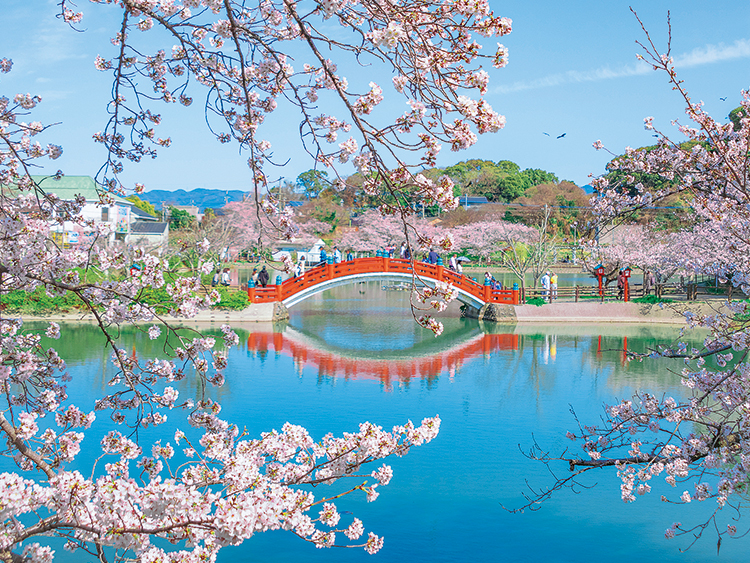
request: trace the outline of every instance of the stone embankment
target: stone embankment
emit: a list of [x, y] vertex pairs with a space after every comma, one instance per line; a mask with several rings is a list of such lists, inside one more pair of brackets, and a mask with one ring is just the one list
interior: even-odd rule
[[666, 304], [653, 304], [613, 302], [561, 302], [546, 304], [542, 306], [528, 305], [515, 306], [511, 305], [488, 304], [473, 314], [467, 315], [486, 321], [506, 323], [628, 323], [682, 324], [686, 321], [683, 313], [687, 311], [707, 315], [726, 311], [722, 301], [714, 300], [706, 302], [678, 302]]
[[[489, 304], [477, 311], [468, 309], [466, 316], [490, 322], [505, 323], [542, 323], [546, 324], [563, 323], [630, 323], [681, 324], [685, 322], [684, 312], [689, 311], [701, 314], [712, 314], [726, 311], [722, 299], [703, 302], [698, 301], [663, 304], [652, 304], [612, 302], [558, 302], [541, 306], [529, 305], [511, 305]], [[189, 320], [166, 318], [170, 320], [177, 320], [181, 324], [227, 324], [283, 321], [289, 318], [288, 309], [281, 303], [253, 304], [241, 311], [210, 310], [202, 312]], [[91, 322], [95, 320], [92, 315], [83, 315], [72, 313], [65, 313], [39, 317], [23, 317], [28, 321], [38, 320], [43, 321]]]
[[[214, 309], [207, 311], [203, 311], [188, 320], [183, 318], [177, 319], [169, 315], [165, 315], [165, 320], [182, 324], [214, 324], [218, 325], [225, 324], [262, 322], [276, 322], [288, 319], [289, 315], [287, 308], [281, 303], [265, 303], [261, 304], [252, 304], [242, 311], [218, 310]], [[70, 313], [62, 313], [37, 317], [23, 316], [25, 321], [88, 322], [95, 322], [94, 316], [90, 314]]]

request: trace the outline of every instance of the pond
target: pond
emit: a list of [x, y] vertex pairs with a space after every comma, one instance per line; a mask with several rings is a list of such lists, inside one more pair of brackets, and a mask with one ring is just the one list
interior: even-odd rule
[[[408, 311], [408, 292], [382, 291], [377, 284], [359, 284], [330, 290], [292, 308], [288, 323], [277, 325], [246, 325], [238, 329], [241, 345], [231, 353], [226, 385], [211, 392], [223, 407], [221, 415], [256, 435], [289, 422], [307, 427], [314, 438], [356, 430], [361, 421], [370, 421], [386, 428], [438, 414], [443, 419], [439, 436], [432, 443], [413, 449], [407, 456], [390, 460], [395, 476], [374, 504], [353, 496], [338, 503], [343, 521], [357, 515], [369, 531], [385, 537], [384, 550], [372, 557], [360, 549], [318, 549], [285, 532], [260, 533], [242, 545], [221, 551], [219, 562], [353, 562], [364, 561], [424, 563], [467, 561], [537, 562], [655, 560], [663, 562], [746, 561], [745, 540], [725, 541], [717, 559], [715, 538], [709, 535], [684, 554], [685, 540], [665, 540], [664, 531], [675, 521], [699, 523], [715, 506], [696, 503], [681, 508], [659, 501], [662, 493], [675, 497], [681, 494], [659, 480], [651, 494], [623, 504], [615, 471], [602, 472], [589, 482], [598, 486], [577, 494], [563, 489], [536, 510], [514, 515], [503, 509], [521, 505], [528, 484], [538, 489], [552, 483], [545, 467], [524, 457], [533, 440], [556, 453], [572, 445], [563, 435], [576, 427], [571, 408], [583, 423], [597, 424], [604, 403], [612, 403], [639, 388], [680, 397], [686, 395], [672, 371], [681, 365], [663, 361], [626, 362], [622, 348], [642, 351], [658, 343], [671, 343], [678, 331], [669, 327], [558, 324], [553, 326], [490, 325], [471, 320], [445, 318], [445, 333], [439, 339], [415, 324]], [[70, 394], [82, 408], [107, 387], [108, 357], [92, 326], [81, 325], [74, 328], [72, 339], [56, 343], [73, 374]], [[139, 333], [123, 332], [122, 345], [136, 347], [148, 357], [158, 354], [158, 345]], [[58, 551], [56, 561], [85, 561], [84, 555]], [[181, 396], [198, 389], [187, 379], [180, 382]], [[336, 488], [317, 488], [316, 496], [327, 495]], [[177, 424], [180, 413], [173, 413], [169, 422]], [[160, 429], [168, 440], [172, 430]]]

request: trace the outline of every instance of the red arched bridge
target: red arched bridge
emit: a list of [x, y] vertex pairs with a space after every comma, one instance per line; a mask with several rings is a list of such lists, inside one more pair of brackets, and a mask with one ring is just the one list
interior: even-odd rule
[[369, 257], [334, 263], [320, 264], [310, 269], [301, 276], [290, 278], [277, 285], [270, 285], [266, 287], [251, 287], [247, 289], [250, 303], [261, 303], [282, 302], [286, 307], [290, 307], [318, 293], [336, 286], [367, 281], [411, 281], [415, 275], [418, 279], [417, 285], [434, 286], [437, 281], [451, 283], [458, 292], [458, 300], [478, 309], [489, 303], [519, 305], [521, 292], [517, 289], [493, 289], [488, 285], [482, 285], [465, 276], [439, 265], [407, 260], [384, 257]]

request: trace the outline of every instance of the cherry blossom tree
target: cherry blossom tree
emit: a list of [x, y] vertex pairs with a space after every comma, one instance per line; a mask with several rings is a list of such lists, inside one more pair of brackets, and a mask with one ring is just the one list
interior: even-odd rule
[[377, 210], [368, 210], [360, 215], [357, 219], [358, 226], [354, 229], [348, 230], [336, 241], [341, 248], [351, 249], [358, 252], [373, 252], [386, 246], [390, 243], [404, 239], [404, 224], [392, 215], [384, 216]]
[[514, 273], [523, 287], [526, 273], [530, 270], [534, 272], [545, 269], [553, 260], [554, 250], [553, 239], [546, 233], [546, 229], [532, 227], [522, 224], [496, 219], [467, 224], [455, 229], [457, 245], [488, 261], [492, 257], [498, 257], [502, 265]]
[[[270, 144], [261, 138], [264, 116], [290, 103], [300, 112], [303, 144], [315, 161], [335, 174], [334, 185], [345, 185], [336, 165], [352, 161], [359, 172], [369, 174], [365, 191], [399, 193], [405, 190], [430, 205], [457, 206], [448, 177], [435, 182], [417, 174], [398, 156], [404, 152], [422, 151], [422, 164], [433, 165], [442, 143], [448, 142], [454, 151], [474, 145], [478, 134], [500, 130], [506, 121], [481, 97], [487, 90], [489, 73], [472, 62], [484, 59], [497, 68], [507, 64], [507, 50], [499, 43], [494, 54], [482, 55], [476, 38], [505, 35], [511, 31], [511, 21], [493, 16], [486, 2], [446, 2], [429, 5], [414, 0], [385, 5], [365, 3], [329, 2], [300, 5], [290, 1], [263, 1], [254, 6], [213, 0], [159, 3], [148, 0], [125, 0], [120, 7], [123, 22], [114, 41], [119, 50], [113, 58], [98, 57], [97, 68], [114, 73], [115, 84], [109, 126], [95, 138], [110, 150], [111, 158], [100, 174], [101, 182], [120, 190], [119, 176], [125, 161], [153, 156], [157, 147], [170, 145], [169, 138], [155, 135], [160, 116], [144, 106], [160, 101], [190, 105], [189, 87], [196, 84], [207, 87], [206, 113], [219, 142], [236, 141], [248, 155], [256, 195], [266, 190], [268, 173], [263, 166], [274, 163]], [[337, 74], [337, 64], [329, 55], [393, 73], [392, 85], [385, 89], [376, 83], [356, 84]], [[383, 124], [376, 124], [370, 116], [388, 93], [403, 97], [410, 110]], [[325, 36], [318, 28], [331, 19], [351, 41]], [[151, 30], [167, 30], [170, 42], [154, 52], [152, 44]], [[347, 119], [319, 113], [319, 102], [342, 109]], [[63, 18], [75, 25], [83, 17], [61, 1]], [[140, 78], [152, 81], [154, 93], [146, 95], [137, 85]], [[394, 204], [402, 214], [409, 213], [410, 206]], [[464, 95], [478, 92], [479, 101]], [[338, 144], [339, 135], [352, 134]]]
[[[74, 294], [108, 340], [114, 372], [109, 389], [89, 413], [67, 394], [68, 375], [62, 358], [19, 320], [0, 319], [0, 385], [4, 391], [0, 425], [17, 471], [0, 473], [3, 512], [0, 560], [12, 561], [20, 550], [33, 561], [50, 561], [54, 554], [45, 537], [66, 538], [68, 550], [82, 549], [103, 561], [213, 561], [221, 547], [238, 544], [259, 532], [282, 528], [319, 547], [358, 546], [373, 554], [383, 546], [383, 539], [365, 531], [360, 518], [342, 518], [336, 498], [314, 497], [310, 486], [356, 476], [359, 484], [344, 493], [363, 492], [372, 501], [391, 479], [392, 469], [385, 464], [370, 472], [364, 466], [432, 440], [440, 429], [438, 416], [386, 430], [365, 421], [352, 433], [316, 441], [302, 428], [290, 424], [256, 438], [245, 436], [234, 423], [219, 418], [220, 406], [205, 394], [182, 398], [170, 384], [187, 376], [217, 386], [223, 383], [229, 349], [238, 343], [237, 335], [226, 325], [219, 340], [174, 327], [171, 318], [190, 317], [217, 302], [219, 294], [201, 287], [199, 277], [176, 276], [165, 260], [137, 249], [131, 255], [119, 246], [82, 245], [66, 248], [55, 245], [49, 231], [56, 223], [73, 222], [106, 238], [107, 227], [81, 218], [82, 198], [63, 202], [30, 177], [35, 158], [60, 156], [60, 146], [38, 142], [46, 127], [25, 117], [42, 100], [28, 93], [0, 101], [0, 291], [43, 289]], [[269, 142], [263, 139], [264, 117], [282, 107], [298, 110], [302, 143], [317, 165], [330, 171], [334, 187], [343, 185], [341, 167], [350, 161], [364, 175], [367, 193], [389, 195], [381, 211], [409, 219], [413, 200], [447, 209], [457, 206], [449, 178], [430, 180], [414, 168], [433, 164], [443, 142], [456, 151], [476, 143], [477, 135], [502, 129], [505, 120], [483, 99], [490, 76], [481, 63], [500, 68], [507, 63], [507, 50], [501, 45], [485, 56], [478, 40], [511, 32], [511, 21], [493, 15], [486, 1], [317, 2], [206, 0], [94, 0], [97, 9], [117, 10], [120, 22], [112, 37], [113, 53], [96, 56], [96, 68], [113, 76], [110, 121], [93, 138], [107, 149], [108, 159], [97, 175], [103, 205], [131, 188], [120, 181], [125, 166], [154, 156], [172, 140], [160, 130], [159, 104], [193, 104], [192, 93], [205, 91], [205, 111], [210, 130], [219, 142], [235, 142], [248, 161], [258, 228], [253, 234], [262, 245], [266, 220], [274, 232], [291, 238], [297, 231], [292, 214], [271, 197], [264, 198], [275, 163]], [[145, 359], [119, 348], [114, 334], [124, 323], [143, 327], [151, 339], [166, 337], [165, 358]], [[103, 463], [82, 469], [76, 466], [83, 442], [104, 412], [123, 429], [108, 432], [98, 445]], [[193, 430], [175, 431], [173, 438], [148, 445], [135, 442], [136, 429], [163, 425], [167, 411], [182, 411]], [[390, 86], [348, 80], [336, 70], [343, 60], [392, 74]], [[140, 296], [148, 289], [162, 289], [169, 295], [170, 318], [141, 302]], [[206, 275], [215, 265], [207, 256], [210, 244], [204, 239], [186, 243], [198, 257], [197, 272]], [[375, 109], [386, 95], [403, 98], [409, 109], [390, 118]], [[84, 17], [70, 0], [60, 0], [60, 19], [78, 30]], [[92, 283], [79, 273], [94, 270], [106, 274], [104, 283]], [[429, 297], [456, 298], [453, 289], [439, 286]], [[61, 327], [51, 322], [45, 335], [57, 339]], [[421, 323], [439, 333], [439, 324], [426, 315]], [[164, 552], [157, 539], [175, 544], [174, 551]], [[1, 59], [0, 72], [10, 72], [12, 61]], [[127, 275], [132, 258], [141, 266]], [[421, 154], [421, 162], [409, 162], [414, 151]], [[332, 24], [340, 30], [326, 35]]]
[[[316, 442], [303, 428], [289, 424], [254, 440], [240, 433], [237, 426], [219, 418], [220, 405], [204, 395], [181, 398], [170, 383], [191, 376], [209, 385], [223, 385], [228, 350], [239, 342], [237, 335], [227, 326], [222, 327], [222, 342], [171, 326], [169, 320], [138, 300], [142, 290], [163, 288], [172, 299], [172, 317], [190, 317], [219, 299], [215, 290], [202, 297], [199, 278], [171, 277], [166, 260], [136, 250], [141, 268], [130, 275], [121, 274], [132, 263], [122, 248], [90, 245], [62, 249], [51, 243], [50, 231], [58, 221], [85, 223], [78, 213], [84, 201], [62, 202], [27, 179], [32, 159], [59, 154], [57, 147], [32, 144], [29, 139], [40, 132], [20, 121], [25, 98], [13, 104], [3, 98], [2, 135], [8, 183], [0, 186], [2, 224], [0, 252], [0, 293], [20, 289], [31, 291], [42, 285], [48, 292], [73, 293], [97, 322], [109, 344], [115, 373], [109, 383], [113, 392], [98, 399], [91, 413], [79, 408], [67, 393], [68, 376], [64, 360], [51, 348], [41, 347], [39, 333], [24, 329], [21, 319], [0, 319], [0, 381], [5, 403], [0, 414], [0, 426], [18, 471], [0, 473], [4, 498], [0, 560], [14, 561], [19, 547], [33, 561], [51, 561], [54, 551], [37, 541], [51, 535], [66, 538], [68, 550], [84, 549], [101, 560], [186, 561], [213, 560], [221, 547], [237, 544], [261, 531], [283, 528], [320, 547], [335, 545], [337, 533], [374, 554], [384, 541], [372, 533], [357, 544], [365, 529], [359, 518], [343, 525], [333, 499], [317, 498], [298, 486], [328, 483], [345, 476], [372, 477], [376, 484], [360, 483], [348, 492], [363, 491], [373, 501], [377, 496], [376, 486], [387, 484], [393, 471], [386, 465], [364, 476], [359, 467], [433, 439], [439, 429], [439, 418], [426, 419], [420, 427], [408, 423], [389, 432], [367, 422], [341, 439], [330, 436]], [[117, 346], [115, 335], [119, 325], [148, 322], [147, 334], [154, 340], [166, 331], [167, 359], [144, 359]], [[164, 424], [167, 411], [184, 410], [189, 424], [201, 432], [176, 432], [173, 439], [145, 447], [132, 440], [134, 430]], [[112, 462], [82, 470], [75, 463], [102, 410], [123, 429], [110, 431], [100, 442], [101, 458]], [[94, 270], [110, 274], [107, 282], [94, 284], [81, 279], [80, 271]], [[184, 548], [167, 554], [151, 540], [161, 537]], [[59, 339], [60, 326], [51, 322], [45, 336]], [[213, 263], [204, 259], [198, 269], [205, 274], [212, 270]], [[201, 240], [194, 252], [205, 255], [209, 245]], [[88, 225], [106, 237], [106, 224]]]
[[[554, 454], [537, 445], [532, 456], [545, 462], [554, 472], [556, 462], [564, 462], [571, 474], [559, 478], [552, 486], [532, 492], [529, 507], [564, 487], [576, 487], [582, 475], [596, 469], [611, 468], [618, 476], [623, 501], [632, 502], [651, 491], [654, 479], [664, 479], [675, 491], [661, 499], [678, 505], [704, 501], [714, 507], [706, 521], [675, 523], [664, 532], [666, 537], [684, 536], [690, 544], [708, 532], [714, 535], [720, 548], [722, 540], [747, 534], [748, 525], [742, 520], [750, 477], [748, 429], [750, 328], [747, 301], [726, 301], [724, 309], [707, 314], [685, 312], [688, 327], [699, 327], [711, 330], [701, 348], [681, 343], [651, 351], [648, 357], [678, 359], [685, 364], [678, 376], [690, 393], [686, 400], [639, 391], [632, 398], [607, 407], [603, 424], [581, 422], [579, 427], [567, 436], [582, 447], [583, 454]], [[643, 58], [655, 69], [666, 73], [672, 85], [685, 102], [687, 123], [677, 123], [678, 130], [689, 142], [675, 142], [659, 130], [651, 117], [644, 119], [646, 128], [660, 136], [656, 150], [630, 150], [614, 164], [631, 183], [636, 171], [670, 180], [652, 193], [638, 184], [634, 193], [599, 178], [595, 183], [600, 195], [592, 201], [605, 221], [628, 214], [676, 192], [690, 202], [697, 220], [693, 232], [707, 238], [703, 251], [718, 250], [718, 255], [684, 261], [697, 272], [717, 275], [747, 295], [750, 291], [750, 119], [743, 116], [736, 131], [732, 123], [723, 124], [706, 115], [701, 104], [692, 100], [676, 74], [668, 46], [662, 54], [646, 31]], [[750, 92], [742, 92], [742, 109], [750, 111]], [[629, 354], [632, 360], [642, 359], [638, 354]]]
[[[511, 251], [504, 254], [504, 262], [512, 269], [520, 274], [522, 265], [528, 264], [532, 274], [535, 288], [544, 271], [556, 260], [558, 245], [557, 235], [550, 234], [549, 227], [552, 208], [545, 205], [539, 217], [539, 224], [533, 237], [526, 246], [526, 258], [516, 251], [518, 246], [512, 246]], [[524, 278], [520, 276], [522, 283]]]
[[581, 259], [583, 269], [587, 271], [593, 276], [598, 266], [604, 266], [603, 282], [605, 286], [617, 279], [620, 270], [629, 266], [633, 268], [642, 265], [641, 259], [648, 255], [648, 261], [662, 266], [660, 260], [650, 251], [652, 238], [645, 228], [639, 225], [620, 225], [615, 228], [610, 228], [608, 240], [600, 241], [596, 239], [583, 241], [581, 245], [583, 252]]
[[534, 229], [525, 225], [498, 220], [486, 220], [467, 224], [453, 229], [457, 246], [468, 251], [484, 260], [489, 260], [491, 256], [504, 251], [512, 244], [526, 243], [531, 240], [535, 233]]
[[415, 253], [424, 252], [432, 246], [438, 249], [448, 250], [453, 247], [452, 238], [447, 230], [425, 219], [413, 216], [405, 221], [394, 214], [383, 214], [380, 210], [372, 209], [364, 212], [358, 217], [356, 229], [346, 231], [336, 242], [343, 248], [350, 248], [356, 251], [375, 251], [391, 244], [399, 244], [406, 241], [411, 251], [412, 257], [416, 258]]

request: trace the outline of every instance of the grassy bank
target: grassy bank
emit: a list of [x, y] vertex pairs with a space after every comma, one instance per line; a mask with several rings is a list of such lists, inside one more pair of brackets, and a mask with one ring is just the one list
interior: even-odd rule
[[[0, 295], [0, 308], [4, 313], [34, 316], [43, 316], [55, 313], [86, 313], [88, 309], [77, 296], [69, 292], [61, 295], [49, 294], [41, 286], [32, 292], [16, 290]], [[141, 291], [134, 301], [153, 307], [156, 313], [163, 314], [168, 313], [172, 306], [172, 300], [164, 288], [156, 289], [149, 288]], [[219, 303], [212, 308], [218, 310], [244, 310], [248, 305], [248, 297], [246, 292], [217, 287], [221, 298]]]

